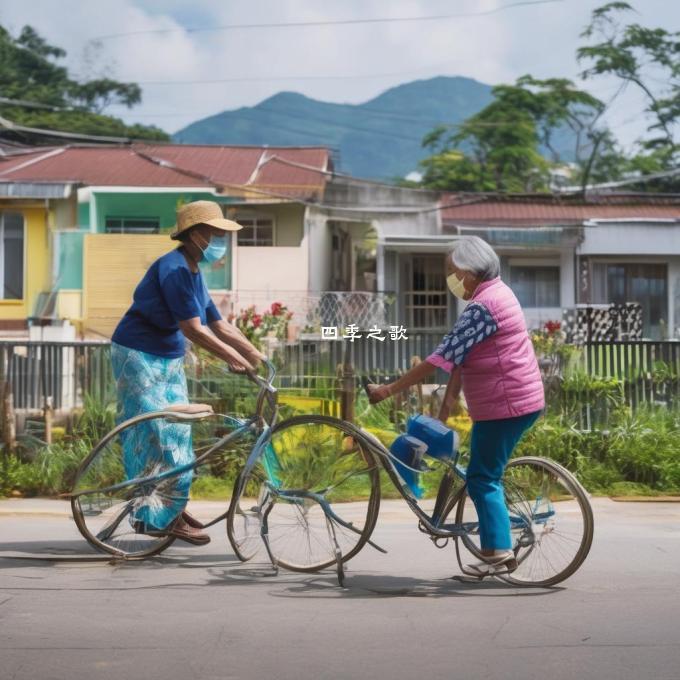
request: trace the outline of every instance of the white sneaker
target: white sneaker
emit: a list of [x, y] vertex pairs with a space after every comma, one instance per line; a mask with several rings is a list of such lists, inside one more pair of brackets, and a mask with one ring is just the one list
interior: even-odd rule
[[480, 576], [491, 575], [498, 573], [508, 573], [515, 570], [518, 566], [516, 560], [515, 553], [511, 550], [494, 550], [493, 555], [485, 556], [481, 562], [466, 565], [469, 570], [476, 575]]

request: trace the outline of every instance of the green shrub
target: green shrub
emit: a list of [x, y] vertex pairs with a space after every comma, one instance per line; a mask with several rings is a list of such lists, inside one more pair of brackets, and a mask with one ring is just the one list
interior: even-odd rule
[[42, 484], [38, 467], [31, 463], [22, 462], [16, 455], [5, 456], [3, 451], [0, 463], [0, 496], [7, 496], [14, 492], [32, 496], [42, 493]]

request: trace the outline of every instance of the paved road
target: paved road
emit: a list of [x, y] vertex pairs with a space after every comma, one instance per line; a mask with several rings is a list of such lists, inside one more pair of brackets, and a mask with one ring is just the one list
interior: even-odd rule
[[[133, 678], [266, 679], [287, 680], [365, 678], [423, 680], [432, 678], [552, 680], [591, 678], [677, 680], [680, 676], [680, 503], [619, 503], [602, 499], [596, 500], [596, 535], [592, 553], [580, 572], [554, 590], [519, 590], [495, 583], [463, 584], [449, 578], [457, 569], [452, 548], [437, 550], [416, 528], [400, 502], [386, 502], [374, 538], [390, 551], [385, 556], [367, 547], [350, 565], [346, 591], [337, 588], [332, 572], [311, 576], [284, 573], [271, 578], [265, 564], [243, 565], [235, 561], [222, 526], [212, 528], [213, 543], [202, 548], [172, 547], [164, 556], [144, 563], [112, 564], [89, 553], [60, 502], [0, 501], [0, 679], [22, 680]], [[196, 514], [210, 513], [210, 505], [201, 505]], [[26, 553], [44, 557], [40, 560], [26, 560]], [[47, 560], [48, 554], [64, 556], [60, 561]]]

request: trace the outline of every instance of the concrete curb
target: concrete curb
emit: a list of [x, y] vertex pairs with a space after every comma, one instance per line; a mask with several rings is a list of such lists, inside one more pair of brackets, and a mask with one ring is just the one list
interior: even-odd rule
[[643, 503], [680, 503], [680, 496], [609, 496], [608, 498], [613, 501], [618, 502]]

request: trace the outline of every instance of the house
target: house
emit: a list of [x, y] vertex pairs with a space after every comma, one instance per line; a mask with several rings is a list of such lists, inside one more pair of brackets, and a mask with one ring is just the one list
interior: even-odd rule
[[579, 195], [563, 196], [542, 195], [522, 196], [443, 196], [442, 201], [442, 231], [448, 235], [476, 234], [486, 238], [501, 256], [502, 275], [515, 291], [524, 308], [530, 325], [535, 327], [550, 319], [561, 319], [563, 309], [577, 305], [636, 302], [642, 305], [643, 337], [658, 339], [680, 337], [680, 197], [649, 194], [602, 193], [583, 197]]
[[116, 146], [75, 145], [14, 150], [0, 157], [1, 262], [13, 261], [10, 253], [20, 253], [25, 266], [0, 272], [6, 282], [4, 298], [0, 303], [0, 330], [24, 332], [31, 316], [71, 320], [88, 336], [108, 336], [129, 303], [135, 285], [152, 260], [176, 245], [166, 236], [174, 228], [176, 207], [185, 202], [206, 198], [223, 204], [226, 212], [245, 226], [233, 236], [232, 256], [205, 270], [208, 286], [225, 313], [237, 304], [232, 291], [240, 291], [240, 304], [260, 303], [284, 290], [307, 291], [309, 250], [304, 240], [305, 202], [320, 198], [326, 182], [324, 173], [332, 168], [329, 151], [323, 148], [276, 148], [133, 144]]
[[448, 194], [381, 184], [336, 173], [329, 150], [322, 147], [240, 147], [134, 143], [123, 145], [96, 146], [84, 144], [36, 148], [12, 148], [0, 156], [0, 329], [5, 333], [25, 332], [32, 319], [68, 319], [88, 337], [107, 337], [128, 305], [136, 283], [152, 260], [175, 245], [168, 237], [179, 204], [205, 197], [218, 202], [245, 227], [233, 235], [231, 257], [204, 270], [211, 293], [225, 315], [253, 304], [261, 310], [277, 300], [292, 309], [297, 329], [317, 332], [321, 326], [354, 324], [363, 327], [399, 324], [412, 331], [446, 332], [456, 319], [459, 304], [446, 288], [444, 255], [457, 235], [476, 234], [488, 240], [500, 255], [503, 275], [518, 295], [531, 328], [562, 317], [562, 310], [582, 303], [637, 302], [642, 305], [645, 337], [677, 337], [680, 319], [680, 251], [680, 197], [614, 193], [559, 195]]
[[[653, 339], [680, 337], [680, 197], [649, 194], [549, 195], [444, 194], [394, 187], [333, 175], [326, 184], [323, 205], [313, 207], [308, 215], [315, 228], [311, 237], [325, 257], [322, 274], [311, 278], [317, 287], [329, 290], [373, 290], [384, 296], [394, 295], [394, 303], [388, 317], [414, 331], [446, 332], [456, 320], [461, 303], [447, 292], [444, 256], [457, 236], [472, 234], [486, 239], [500, 255], [502, 277], [512, 286], [524, 308], [529, 327], [538, 328], [548, 321], [562, 319], [563, 311], [579, 305], [637, 302], [642, 306], [644, 336]], [[364, 234], [372, 233], [375, 244], [374, 263], [362, 262], [359, 247]], [[356, 273], [374, 268], [373, 288]]]

